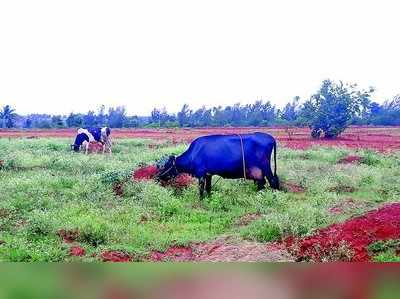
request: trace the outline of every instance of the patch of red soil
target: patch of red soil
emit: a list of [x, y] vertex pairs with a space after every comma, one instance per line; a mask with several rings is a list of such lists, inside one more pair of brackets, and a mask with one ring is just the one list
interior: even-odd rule
[[[152, 165], [148, 166], [146, 166], [135, 170], [132, 175], [132, 180], [135, 181], [145, 181], [155, 179], [158, 174], [159, 174], [159, 170], [156, 166]], [[195, 182], [194, 178], [187, 174], [179, 174], [176, 178], [169, 180], [161, 181], [160, 184], [165, 187], [170, 186], [178, 190], [181, 190], [187, 187]]]
[[86, 250], [80, 246], [78, 245], [70, 247], [69, 254], [70, 256], [81, 257], [85, 255], [86, 254]]
[[[174, 144], [179, 143], [188, 143], [200, 136], [215, 134], [243, 134], [258, 131], [272, 134], [280, 143], [290, 148], [303, 150], [314, 146], [335, 147], [344, 147], [358, 149], [365, 148], [384, 152], [388, 152], [400, 149], [400, 127], [373, 127], [351, 126], [338, 138], [329, 140], [321, 139], [315, 140], [310, 137], [310, 130], [307, 128], [293, 128], [292, 132], [289, 137], [286, 127], [231, 127], [180, 129], [113, 129], [112, 134], [113, 138], [144, 138], [168, 141]], [[63, 137], [74, 138], [76, 134], [76, 129], [55, 129], [45, 130], [41, 129], [29, 130], [8, 130], [0, 129], [0, 137], [8, 137], [19, 138], [33, 135], [39, 137]]]
[[161, 181], [161, 185], [164, 186], [170, 186], [176, 189], [177, 190], [181, 190], [186, 188], [191, 185], [195, 183], [195, 179], [191, 176], [187, 174], [183, 173], [184, 174], [180, 174], [175, 178], [171, 180], [167, 181]]
[[146, 166], [135, 170], [132, 175], [132, 180], [137, 181], [150, 180], [154, 179], [159, 172], [158, 168], [156, 166], [152, 165], [150, 166]]
[[169, 261], [180, 262], [192, 261], [194, 259], [193, 252], [192, 248], [188, 247], [178, 246], [175, 247], [171, 247], [169, 248], [164, 252], [155, 251], [151, 253], [149, 259], [151, 260], [149, 261], [165, 262]]
[[338, 163], [343, 164], [357, 164], [361, 162], [362, 158], [358, 156], [352, 155], [345, 157], [339, 160]]
[[340, 247], [347, 247], [351, 252], [351, 256], [345, 257], [352, 261], [369, 261], [370, 257], [368, 251], [368, 246], [373, 243], [380, 240], [400, 239], [400, 203], [395, 203], [373, 211], [369, 212], [362, 216], [351, 219], [343, 223], [335, 224], [319, 230], [313, 235], [303, 239], [287, 238], [284, 242], [291, 252], [300, 260], [311, 260], [319, 262], [326, 260], [332, 253], [340, 251]]
[[212, 242], [196, 244], [192, 247], [195, 255], [194, 261], [215, 262], [238, 262], [275, 261], [290, 261], [292, 259], [282, 244], [272, 243], [265, 244], [261, 243], [245, 241], [232, 241], [225, 238], [219, 239]]
[[4, 166], [4, 160], [0, 160], [0, 171]]
[[124, 252], [120, 251], [105, 251], [101, 253], [101, 258], [103, 262], [131, 262], [133, 259], [134, 258], [130, 255]]
[[77, 229], [71, 230], [60, 229], [59, 231], [58, 229], [57, 235], [62, 238], [65, 243], [72, 243], [77, 240], [79, 236], [79, 232]]
[[168, 261], [178, 262], [193, 261], [217, 262], [250, 261], [290, 261], [292, 259], [283, 244], [273, 243], [264, 244], [260, 243], [244, 241], [232, 240], [226, 237], [222, 237], [211, 242], [190, 244], [190, 247], [171, 247], [164, 252], [152, 252], [148, 259], [151, 261], [163, 262]]
[[291, 182], [285, 182], [283, 185], [284, 190], [288, 191], [286, 192], [297, 193], [302, 193], [306, 192], [306, 189], [299, 185], [295, 183]]

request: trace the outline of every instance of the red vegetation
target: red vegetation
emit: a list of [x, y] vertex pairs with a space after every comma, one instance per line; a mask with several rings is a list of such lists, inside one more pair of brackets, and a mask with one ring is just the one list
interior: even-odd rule
[[[317, 146], [357, 148], [366, 148], [386, 152], [400, 149], [400, 127], [358, 127], [354, 126], [347, 129], [339, 138], [330, 140], [321, 139], [317, 140], [311, 139], [309, 128], [293, 128], [292, 133], [288, 137], [287, 128], [283, 127], [273, 127], [268, 128], [262, 127], [238, 128], [209, 128], [179, 129], [113, 129], [112, 134], [113, 138], [145, 138], [168, 141], [174, 144], [176, 143], [189, 142], [200, 136], [212, 134], [240, 134], [258, 131], [270, 133], [281, 143], [290, 148], [297, 149], [307, 149], [313, 146]], [[0, 130], [0, 137], [27, 137], [31, 136], [42, 137], [68, 137], [73, 138], [77, 132], [73, 129], [30, 130]]]
[[181, 247], [171, 247], [164, 252], [160, 252], [156, 251], [151, 253], [150, 256], [150, 260], [153, 261], [174, 261], [179, 262], [192, 261], [194, 258], [193, 254], [193, 250], [189, 247], [185, 247], [179, 246]]
[[188, 261], [201, 262], [227, 262], [240, 261], [244, 262], [255, 261], [288, 261], [292, 259], [286, 250], [283, 244], [273, 243], [268, 244], [244, 241], [230, 240], [229, 237], [223, 237], [210, 242], [192, 243], [189, 247], [179, 246], [171, 247], [164, 252], [153, 251], [149, 256], [148, 260], [156, 262], [184, 262]]
[[177, 177], [171, 180], [167, 181], [162, 181], [161, 184], [163, 186], [170, 186], [176, 189], [177, 190], [181, 190], [193, 184], [195, 181], [193, 177], [187, 174], [179, 174]]
[[343, 164], [356, 164], [361, 162], [362, 158], [358, 156], [351, 155], [346, 157], [345, 157], [339, 160], [338, 163]]
[[298, 240], [291, 237], [284, 241], [292, 253], [300, 260], [307, 260], [322, 261], [330, 257], [335, 253], [340, 253], [340, 246], [344, 246], [351, 251], [351, 257], [346, 257], [352, 261], [369, 261], [370, 259], [367, 248], [371, 244], [379, 240], [400, 239], [400, 203], [395, 203], [370, 212], [362, 216], [351, 219], [343, 223], [335, 224], [319, 230], [312, 236]]
[[72, 246], [69, 251], [70, 256], [82, 257], [83, 256], [86, 254], [86, 250], [78, 245], [74, 246]]
[[140, 168], [134, 171], [132, 175], [132, 179], [135, 181], [150, 180], [154, 179], [155, 177], [159, 172], [158, 168], [156, 166], [152, 165], [150, 166], [148, 166]]
[[121, 251], [106, 251], [101, 253], [101, 258], [103, 262], [131, 262], [133, 259], [133, 257], [126, 253]]
[[[187, 174], [179, 174], [176, 178], [166, 181], [161, 181], [160, 184], [165, 187], [170, 186], [178, 190], [180, 190], [185, 188], [194, 183], [194, 178]], [[155, 179], [155, 177], [159, 174], [159, 170], [156, 166], [150, 165], [152, 166], [148, 166], [140, 168], [134, 171], [132, 175], [132, 179], [135, 181], [143, 181]]]
[[57, 233], [59, 237], [61, 237], [65, 243], [72, 243], [77, 240], [79, 236], [79, 232], [77, 229], [71, 230], [60, 229]]

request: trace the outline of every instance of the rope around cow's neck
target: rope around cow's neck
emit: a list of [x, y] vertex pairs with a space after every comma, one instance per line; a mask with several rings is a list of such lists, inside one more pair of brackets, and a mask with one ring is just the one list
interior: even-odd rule
[[246, 171], [245, 156], [243, 141], [242, 136], [240, 134], [236, 134], [238, 137], [239, 135], [241, 146], [242, 161], [243, 171], [243, 175], [245, 180], [247, 179], [246, 175]]

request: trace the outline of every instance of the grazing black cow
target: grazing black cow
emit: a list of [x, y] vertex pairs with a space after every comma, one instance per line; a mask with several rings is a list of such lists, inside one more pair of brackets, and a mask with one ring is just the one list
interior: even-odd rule
[[111, 141], [110, 139], [111, 129], [107, 127], [102, 128], [80, 128], [78, 129], [76, 138], [74, 144], [70, 147], [76, 152], [78, 152], [82, 146], [85, 149], [86, 155], [88, 152], [90, 142], [99, 142], [103, 144], [103, 154], [107, 148], [111, 155]]
[[[176, 176], [180, 173], [188, 173], [199, 179], [200, 197], [202, 198], [204, 194], [204, 188], [209, 195], [211, 192], [211, 180], [213, 175], [217, 175], [225, 178], [235, 179], [240, 178], [252, 179], [256, 182], [259, 190], [265, 188], [266, 177], [272, 189], [279, 189], [279, 179], [276, 173], [276, 141], [271, 135], [258, 132], [256, 133], [240, 135], [213, 135], [196, 138], [191, 144], [187, 151], [178, 157], [170, 156], [168, 160], [160, 169], [159, 179], [167, 180]], [[273, 150], [274, 152], [274, 173], [272, 173], [271, 166], [271, 155]]]

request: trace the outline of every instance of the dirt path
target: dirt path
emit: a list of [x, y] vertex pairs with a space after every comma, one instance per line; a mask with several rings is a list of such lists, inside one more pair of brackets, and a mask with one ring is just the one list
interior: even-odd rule
[[282, 245], [275, 243], [260, 243], [234, 239], [230, 237], [221, 237], [213, 241], [205, 243], [197, 243], [187, 247], [170, 247], [164, 252], [152, 252], [149, 257], [149, 261], [183, 261], [212, 262], [288, 262], [294, 260], [288, 252]]

